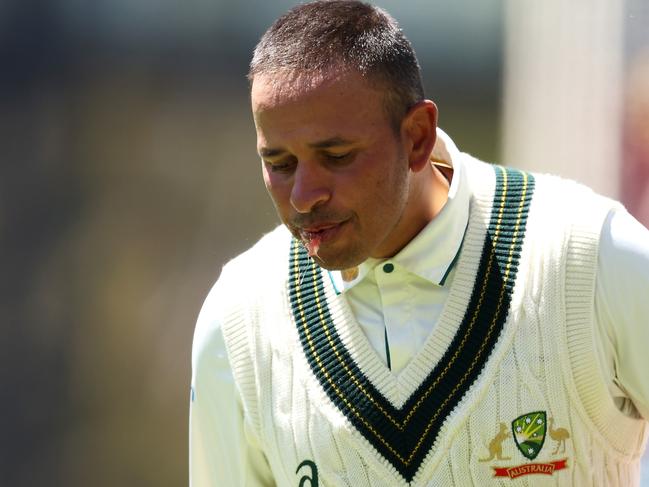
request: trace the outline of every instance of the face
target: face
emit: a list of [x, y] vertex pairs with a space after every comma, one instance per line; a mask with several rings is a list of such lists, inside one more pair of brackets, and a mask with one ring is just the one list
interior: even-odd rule
[[409, 163], [407, 155], [407, 144], [402, 135], [395, 133], [384, 108], [383, 96], [356, 72], [303, 82], [287, 76], [258, 75], [252, 84], [251, 100], [257, 135], [257, 147], [261, 158], [265, 184], [281, 219], [295, 237], [301, 240], [317, 263], [326, 269], [343, 269], [355, 266], [369, 257], [388, 257], [396, 253], [413, 236], [404, 234], [403, 229], [409, 195]]

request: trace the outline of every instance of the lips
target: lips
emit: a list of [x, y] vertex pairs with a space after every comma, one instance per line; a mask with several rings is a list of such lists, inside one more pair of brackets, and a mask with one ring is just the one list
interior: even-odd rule
[[299, 232], [302, 240], [307, 250], [310, 257], [314, 257], [318, 254], [321, 244], [333, 238], [344, 222], [339, 223], [323, 223], [316, 225], [301, 228]]

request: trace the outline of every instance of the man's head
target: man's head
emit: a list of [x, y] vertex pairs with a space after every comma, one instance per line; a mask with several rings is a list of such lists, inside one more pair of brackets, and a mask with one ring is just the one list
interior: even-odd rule
[[388, 257], [394, 255], [416, 235], [442, 206], [441, 197], [444, 193], [428, 162], [436, 137], [436, 106], [420, 94], [419, 70], [412, 50], [393, 19], [374, 7], [351, 1], [319, 2], [296, 7], [277, 21], [259, 42], [251, 67], [251, 99], [257, 134], [258, 151], [263, 161], [264, 180], [282, 221], [305, 245], [318, 264], [329, 269], [343, 269], [357, 265], [369, 257]]
[[396, 21], [385, 11], [377, 7], [356, 1], [344, 0], [320, 0], [296, 6], [278, 19], [264, 34], [255, 49], [248, 76], [251, 82], [260, 74], [271, 74], [280, 71], [298, 73], [326, 73], [332, 70], [357, 70], [369, 83], [381, 88], [385, 96], [385, 107], [395, 129], [399, 127], [402, 118], [411, 106], [424, 99], [424, 93], [418, 61], [410, 43], [403, 34]]

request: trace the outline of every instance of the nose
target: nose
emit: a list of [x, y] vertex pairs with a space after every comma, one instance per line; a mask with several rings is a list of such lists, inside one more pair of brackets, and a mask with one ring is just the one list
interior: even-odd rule
[[323, 172], [316, 164], [302, 161], [298, 163], [293, 176], [293, 185], [291, 190], [290, 201], [294, 209], [299, 213], [308, 213], [315, 207], [326, 202], [330, 199], [331, 195], [326, 175]]

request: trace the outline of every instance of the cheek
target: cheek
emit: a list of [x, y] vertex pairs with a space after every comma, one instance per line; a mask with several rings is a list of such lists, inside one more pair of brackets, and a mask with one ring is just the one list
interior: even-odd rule
[[268, 192], [272, 195], [272, 176], [266, 167], [262, 164], [262, 173], [265, 186]]
[[290, 190], [290, 185], [282, 177], [272, 173], [264, 167], [262, 171], [263, 175], [264, 183], [268, 193], [273, 201], [277, 209], [280, 210], [289, 204]]
[[380, 178], [374, 178], [368, 183], [372, 206], [370, 209], [374, 213], [379, 213], [375, 216], [380, 220], [386, 223], [394, 223], [394, 220], [400, 218], [407, 200], [407, 186], [408, 170], [398, 165], [399, 161], [395, 161], [393, 165], [389, 165], [383, 168]]

